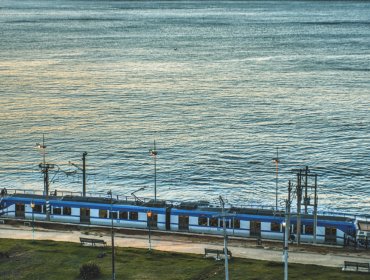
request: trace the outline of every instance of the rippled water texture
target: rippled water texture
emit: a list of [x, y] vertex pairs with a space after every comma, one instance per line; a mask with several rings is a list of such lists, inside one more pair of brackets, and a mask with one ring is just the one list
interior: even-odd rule
[[309, 166], [311, 174], [318, 174], [319, 209], [366, 213], [370, 212], [369, 141], [370, 127], [370, 2], [366, 1], [189, 1], [19, 1], [1, 0], [0, 5], [0, 187], [43, 190], [43, 180], [38, 166], [43, 156], [34, 147], [45, 132], [48, 162], [57, 164], [61, 171], [51, 175], [51, 189], [81, 190], [82, 174], [71, 175], [75, 169], [68, 161], [81, 165], [82, 152], [87, 151], [88, 190], [129, 194], [143, 186], [149, 187], [136, 195], [153, 196], [154, 174], [153, 158], [147, 153], [156, 139], [158, 152], [157, 163], [157, 185], [159, 198], [182, 200], [208, 199], [214, 202], [220, 194], [232, 204], [275, 205], [275, 164], [273, 160], [279, 147], [279, 205], [286, 196], [288, 181], [296, 182], [296, 169]]

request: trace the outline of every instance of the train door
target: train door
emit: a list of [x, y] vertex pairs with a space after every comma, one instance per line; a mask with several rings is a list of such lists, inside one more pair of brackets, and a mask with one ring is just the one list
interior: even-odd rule
[[90, 223], [90, 209], [88, 208], [80, 208], [80, 222], [83, 223]]
[[337, 229], [334, 227], [326, 227], [325, 230], [325, 242], [330, 243], [336, 243], [336, 237]]
[[17, 203], [15, 206], [15, 216], [18, 218], [25, 218], [25, 205], [21, 203]]
[[250, 236], [253, 237], [261, 237], [261, 222], [257, 221], [251, 221], [250, 224]]
[[189, 216], [179, 216], [179, 230], [182, 231], [188, 231], [189, 229]]
[[158, 219], [158, 214], [154, 213], [153, 212], [150, 218], [148, 218], [148, 223], [150, 223], [151, 230], [152, 229], [157, 229]]
[[171, 230], [171, 226], [170, 228], [171, 222], [171, 208], [169, 207], [167, 208], [166, 209], [166, 229], [167, 231]]

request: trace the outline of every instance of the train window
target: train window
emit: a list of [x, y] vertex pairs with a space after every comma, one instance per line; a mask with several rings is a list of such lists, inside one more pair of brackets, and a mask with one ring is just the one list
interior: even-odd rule
[[233, 219], [233, 228], [236, 229], [240, 229], [240, 220], [238, 219]]
[[217, 227], [218, 225], [218, 219], [216, 218], [210, 218], [209, 225], [209, 226], [213, 227]]
[[126, 219], [127, 221], [128, 217], [128, 212], [119, 212], [119, 218], [122, 219]]
[[63, 215], [71, 215], [71, 208], [69, 207], [63, 207]]
[[[226, 228], [230, 228], [230, 220], [226, 220], [225, 222]], [[223, 219], [220, 219], [220, 227], [223, 227]]]
[[280, 223], [272, 222], [271, 223], [271, 232], [280, 232]]
[[130, 220], [138, 220], [138, 212], [130, 212], [129, 215]]
[[114, 218], [112, 219], [117, 219], [117, 212], [109, 212], [109, 218], [111, 219]]
[[23, 204], [16, 204], [16, 211], [20, 211], [24, 212], [25, 210], [25, 205]]
[[325, 235], [328, 236], [336, 236], [336, 231], [337, 231], [335, 227], [326, 227], [325, 230]]
[[99, 218], [107, 218], [108, 211], [103, 209], [100, 209], [99, 212]]
[[42, 205], [35, 205], [33, 209], [34, 209], [34, 213], [42, 213]]
[[309, 235], [313, 235], [313, 226], [311, 225], [306, 225], [305, 228], [305, 234]]
[[[297, 225], [294, 225], [293, 229], [293, 233], [297, 233]], [[301, 225], [300, 233], [303, 233], [303, 225]]]
[[61, 215], [61, 208], [53, 208], [53, 214], [56, 215]]
[[199, 217], [198, 221], [198, 225], [203, 226], [208, 226], [208, 218], [206, 217]]

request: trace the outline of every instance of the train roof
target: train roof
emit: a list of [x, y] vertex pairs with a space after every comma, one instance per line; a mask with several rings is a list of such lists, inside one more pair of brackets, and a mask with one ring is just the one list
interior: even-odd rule
[[[62, 197], [61, 201], [66, 201], [81, 202], [98, 203], [110, 204], [111, 200], [110, 202], [111, 199], [107, 197], [82, 197], [70, 196], [69, 195]], [[115, 199], [114, 201], [113, 199], [113, 203], [116, 203]]]
[[[162, 208], [166, 206], [166, 202], [163, 200], [152, 200], [146, 201], [138, 200], [118, 200], [114, 198], [113, 197], [112, 204], [117, 205], [130, 205], [141, 206], [158, 208]], [[61, 200], [65, 201], [82, 202], [94, 203], [105, 204], [110, 204], [111, 202], [111, 198], [109, 197], [91, 197], [69, 196], [64, 196]]]
[[281, 211], [278, 210], [278, 211], [270, 209], [249, 208], [235, 207], [231, 207], [229, 210], [229, 212], [240, 214], [246, 214], [259, 215], [278, 216], [284, 216], [285, 214], [285, 212]]

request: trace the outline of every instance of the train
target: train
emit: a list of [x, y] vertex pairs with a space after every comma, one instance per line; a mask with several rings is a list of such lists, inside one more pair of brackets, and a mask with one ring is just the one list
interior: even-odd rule
[[[47, 195], [31, 190], [13, 190], [2, 191], [0, 198], [0, 218], [5, 219], [17, 219], [98, 226], [112, 226], [118, 228], [145, 229], [149, 228], [170, 232], [184, 232], [198, 234], [223, 235], [238, 237], [275, 240], [285, 240], [285, 212], [280, 210], [257, 207], [216, 206], [207, 201], [176, 202], [163, 200], [141, 199], [134, 197], [93, 194], [85, 194], [61, 191], [54, 191]], [[313, 214], [302, 214], [299, 224], [297, 216], [291, 215], [289, 221], [289, 240], [294, 241], [295, 236], [299, 234], [300, 242], [324, 244], [345, 245], [351, 241], [362, 240], [368, 245], [370, 237], [370, 222], [359, 216], [323, 212], [317, 215], [316, 223]], [[297, 224], [301, 225], [299, 230]]]

